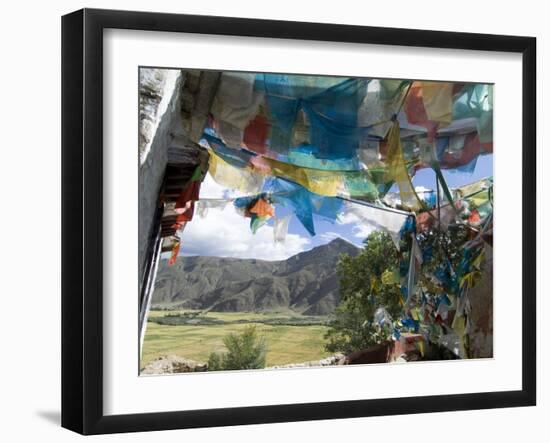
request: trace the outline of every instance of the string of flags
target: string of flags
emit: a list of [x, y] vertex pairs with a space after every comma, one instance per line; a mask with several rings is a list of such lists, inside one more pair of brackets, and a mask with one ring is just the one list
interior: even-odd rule
[[[346, 213], [360, 222], [388, 232], [403, 259], [399, 269], [385, 274], [382, 278], [402, 286], [404, 317], [394, 324], [396, 337], [404, 330], [423, 331], [427, 334], [443, 333], [448, 326], [467, 337], [469, 325], [469, 292], [479, 281], [487, 247], [492, 245], [493, 177], [453, 189], [447, 185], [443, 171], [474, 172], [479, 156], [493, 153], [493, 85], [485, 84], [272, 74], [222, 73], [201, 143], [209, 151], [208, 165], [200, 165], [176, 203], [177, 222], [182, 229], [196, 214], [204, 218], [211, 209], [222, 209], [230, 205], [244, 217], [250, 219], [250, 229], [254, 233], [272, 219], [274, 242], [284, 242], [291, 217], [295, 217], [310, 235], [316, 235], [315, 218], [320, 217], [335, 224]], [[419, 241], [430, 232], [446, 232], [457, 227], [465, 228], [471, 238], [463, 249], [460, 264], [455, 270], [447, 258], [431, 271], [426, 270], [434, 266], [431, 248]], [[225, 199], [205, 199], [200, 197], [200, 185], [206, 174], [225, 188], [239, 191], [244, 197]], [[430, 168], [435, 172], [437, 189], [416, 191], [411, 178], [422, 168]], [[276, 217], [276, 206], [284, 207], [291, 215]], [[377, 320], [386, 325], [391, 322], [383, 312], [378, 312]], [[174, 261], [181, 246], [179, 241], [171, 254]], [[427, 273], [431, 276], [427, 283], [418, 277]], [[455, 306], [453, 318], [449, 318], [450, 306]]]

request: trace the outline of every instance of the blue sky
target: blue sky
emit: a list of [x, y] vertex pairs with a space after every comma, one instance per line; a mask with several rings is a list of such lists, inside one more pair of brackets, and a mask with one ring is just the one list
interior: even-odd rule
[[[374, 228], [345, 213], [336, 223], [331, 223], [315, 215], [314, 220], [316, 236], [310, 236], [297, 218], [293, 214], [290, 219], [288, 234], [284, 244], [273, 242], [273, 219], [258, 230], [256, 234], [252, 234], [249, 227], [250, 219], [244, 217], [236, 212], [231, 202], [223, 209], [209, 209], [205, 217], [201, 218], [196, 213], [192, 222], [187, 225], [182, 236], [181, 255], [201, 255], [259, 259], [266, 260], [282, 260], [301, 252], [329, 242], [337, 236], [361, 247], [363, 240]], [[470, 173], [443, 170], [443, 173], [448, 185], [452, 188], [467, 184], [492, 175], [493, 167], [493, 155], [479, 156], [474, 172]], [[236, 197], [241, 196], [238, 192], [219, 186], [208, 173], [201, 187], [201, 198], [220, 198], [226, 196]], [[435, 189], [435, 174], [430, 168], [419, 170], [413, 180], [414, 187]], [[276, 205], [276, 217], [283, 217], [292, 213], [286, 208]]]
[[[493, 154], [483, 155], [478, 157], [475, 169], [471, 174], [454, 170], [442, 170], [447, 185], [451, 188], [459, 187], [493, 175]], [[435, 178], [435, 174], [432, 169], [426, 168], [417, 172], [413, 180], [413, 184], [416, 186], [423, 186], [432, 189], [436, 189]]]

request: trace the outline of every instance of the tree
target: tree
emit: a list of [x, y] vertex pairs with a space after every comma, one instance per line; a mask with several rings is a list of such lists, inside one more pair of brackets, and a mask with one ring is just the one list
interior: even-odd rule
[[[335, 315], [329, 324], [329, 329], [325, 336], [328, 341], [325, 347], [330, 352], [342, 352], [346, 354], [372, 346], [389, 338], [394, 330], [391, 322], [386, 322], [381, 328], [374, 320], [374, 315], [377, 309], [384, 308], [393, 320], [399, 319], [403, 314], [400, 276], [407, 275], [411, 242], [410, 236], [404, 235], [401, 241], [401, 247], [399, 252], [388, 234], [378, 231], [370, 234], [365, 241], [365, 246], [356, 257], [342, 256], [338, 264], [341, 302], [335, 311]], [[419, 233], [416, 237], [423, 254], [423, 263], [418, 278], [418, 286], [423, 288], [423, 294], [434, 296], [446, 294], [453, 300], [459, 292], [459, 277], [462, 272], [462, 262], [464, 258], [464, 246], [472, 234], [465, 225], [454, 225], [445, 230], [433, 229]], [[420, 297], [411, 300], [413, 304], [420, 305]]]
[[390, 236], [386, 233], [377, 230], [369, 235], [365, 241], [365, 246], [357, 256], [342, 255], [337, 267], [337, 271], [340, 279], [340, 293], [341, 301], [335, 312], [334, 318], [329, 324], [329, 329], [325, 336], [328, 341], [326, 347], [327, 351], [348, 353], [371, 346], [391, 336], [391, 324], [381, 328], [372, 321], [376, 310], [382, 307], [395, 319], [401, 311], [400, 301], [399, 266], [399, 254]]
[[259, 336], [254, 325], [247, 325], [240, 334], [235, 333], [231, 333], [226, 336], [223, 341], [227, 351], [226, 353], [211, 353], [208, 362], [208, 370], [231, 370], [254, 369], [260, 369], [265, 367], [267, 348], [264, 338]]

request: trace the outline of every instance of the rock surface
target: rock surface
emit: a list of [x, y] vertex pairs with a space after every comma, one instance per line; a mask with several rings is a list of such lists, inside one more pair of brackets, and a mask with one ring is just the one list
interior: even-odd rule
[[315, 367], [319, 367], [330, 366], [338, 365], [339, 361], [345, 356], [342, 354], [335, 354], [335, 355], [319, 360], [305, 362], [299, 363], [295, 363], [283, 365], [278, 365], [265, 368], [267, 369], [293, 368]]
[[140, 68], [139, 93], [139, 144], [140, 164], [143, 164], [147, 156], [160, 122], [164, 115], [165, 111], [173, 112], [174, 109], [169, 109], [169, 105], [178, 90], [179, 82], [181, 75], [181, 71], [175, 70]]
[[[194, 372], [206, 372], [208, 367], [207, 363], [203, 363], [184, 358], [174, 355], [168, 355], [156, 359], [145, 366], [141, 371], [141, 375], [151, 375], [172, 374]], [[338, 354], [319, 360], [267, 367], [264, 369], [298, 368], [313, 367], [320, 367], [337, 365], [343, 354]]]
[[146, 365], [141, 371], [141, 375], [148, 375], [169, 374], [193, 372], [203, 372], [207, 370], [207, 364], [173, 355], [170, 355], [158, 358]]

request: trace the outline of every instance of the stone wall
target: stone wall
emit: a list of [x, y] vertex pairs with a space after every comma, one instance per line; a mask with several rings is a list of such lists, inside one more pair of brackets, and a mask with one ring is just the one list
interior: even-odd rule
[[469, 293], [471, 308], [470, 318], [471, 322], [470, 341], [471, 358], [489, 358], [493, 357], [493, 256], [492, 258], [493, 251], [491, 246], [485, 245], [485, 260], [484, 269], [481, 280]]
[[200, 149], [197, 144], [202, 135], [217, 88], [220, 74], [214, 71], [189, 70], [185, 71], [147, 68], [142, 68], [140, 72], [139, 147], [139, 269], [140, 281], [144, 271], [147, 253], [150, 242], [156, 208], [168, 161], [169, 148], [173, 154], [177, 151], [180, 163], [182, 158], [188, 158], [190, 164], [197, 164]]
[[167, 154], [173, 138], [174, 129], [180, 125], [181, 91], [185, 77], [177, 70], [142, 69], [140, 73], [140, 111], [139, 154], [140, 158], [139, 175], [139, 217], [138, 225], [139, 259], [139, 275], [141, 280], [152, 229], [159, 193], [163, 180], [167, 162]]

